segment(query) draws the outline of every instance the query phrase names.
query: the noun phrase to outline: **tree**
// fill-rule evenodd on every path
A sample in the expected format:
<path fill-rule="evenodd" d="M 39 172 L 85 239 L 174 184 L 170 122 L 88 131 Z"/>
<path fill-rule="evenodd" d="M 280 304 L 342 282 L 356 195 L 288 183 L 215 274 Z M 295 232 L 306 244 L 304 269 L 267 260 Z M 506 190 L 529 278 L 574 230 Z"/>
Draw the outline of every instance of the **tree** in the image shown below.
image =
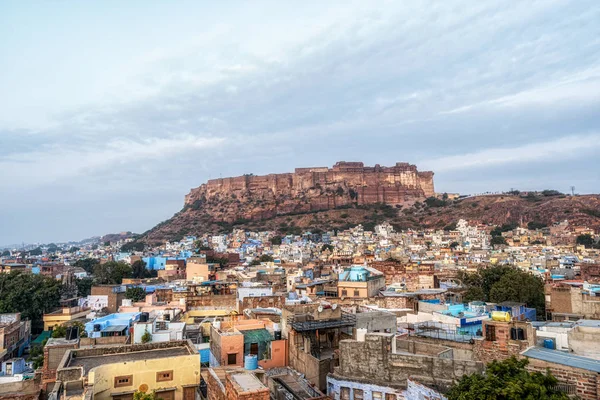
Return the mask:
<path fill-rule="evenodd" d="M 94 267 L 94 275 L 97 283 L 102 284 L 121 284 L 124 278 L 129 278 L 132 274 L 132 268 L 128 263 L 111 261 L 103 264 L 99 264 Z"/>
<path fill-rule="evenodd" d="M 3 257 L 7 257 L 11 255 L 10 251 L 8 250 L 4 250 L 1 255 Z"/>
<path fill-rule="evenodd" d="M 146 263 L 142 260 L 136 260 L 132 265 L 132 277 L 136 279 L 141 279 L 148 278 L 152 276 L 151 272 L 146 268 Z"/>
<path fill-rule="evenodd" d="M 454 241 L 451 243 L 450 243 L 449 247 L 453 250 L 460 245 L 458 242 Z"/>
<path fill-rule="evenodd" d="M 594 245 L 594 240 L 591 234 L 583 234 L 578 236 L 577 235 L 576 241 L 577 245 L 582 245 L 586 247 L 584 248 L 592 248 Z"/>
<path fill-rule="evenodd" d="M 507 245 L 506 239 L 502 236 L 493 236 L 490 243 L 493 245 Z"/>
<path fill-rule="evenodd" d="M 138 302 L 144 300 L 146 296 L 146 293 L 143 287 L 128 287 L 125 292 L 125 298 L 130 299 L 134 302 Z"/>
<path fill-rule="evenodd" d="M 127 243 L 126 243 L 121 247 L 120 251 L 126 253 L 133 252 L 131 251 L 136 251 L 140 252 L 144 250 L 145 246 L 144 242 L 132 241 Z"/>
<path fill-rule="evenodd" d="M 272 245 L 281 245 L 282 243 L 282 237 L 280 236 L 275 236 L 271 238 L 270 241 Z"/>
<path fill-rule="evenodd" d="M 545 223 L 537 221 L 530 221 L 527 225 L 528 229 L 532 230 L 536 230 L 544 228 L 547 226 Z"/>
<path fill-rule="evenodd" d="M 29 255 L 32 256 L 37 256 L 42 255 L 42 249 L 39 247 L 36 248 L 28 252 Z"/>
<path fill-rule="evenodd" d="M 83 258 L 85 259 L 80 259 L 76 261 L 73 265 L 76 267 L 79 267 L 85 270 L 88 274 L 92 274 L 94 270 L 94 267 L 100 263 L 99 260 L 91 258 Z"/>
<path fill-rule="evenodd" d="M 43 350 L 48 340 L 47 338 L 43 340 L 41 345 L 33 345 L 31 348 L 29 356 L 28 361 L 31 361 L 33 364 L 33 369 L 37 369 L 43 366 L 44 358 L 44 352 Z"/>
<path fill-rule="evenodd" d="M 62 286 L 60 282 L 55 279 L 48 277 L 16 271 L 13 271 L 9 274 L 0 274 L 0 313 L 11 313 L 20 312 L 23 319 L 30 319 L 34 322 L 40 322 L 43 314 L 52 310 L 58 307 L 62 292 Z"/>
<path fill-rule="evenodd" d="M 150 393 L 145 393 L 140 391 L 136 391 L 133 396 L 133 400 L 163 400 L 162 398 L 158 397 L 154 391 Z"/>
<path fill-rule="evenodd" d="M 58 325 L 53 328 L 51 337 L 54 338 L 65 338 L 66 336 L 66 326 L 62 325 Z"/>
<path fill-rule="evenodd" d="M 528 363 L 527 359 L 517 360 L 514 356 L 501 362 L 495 361 L 487 365 L 485 374 L 477 374 L 465 375 L 451 387 L 447 395 L 448 400 L 495 399 L 515 400 L 520 399 L 543 399 L 560 400 L 569 398 L 566 394 L 559 391 L 555 388 L 558 381 L 548 372 L 544 374 L 540 372 L 528 372 L 525 368 Z"/>
<path fill-rule="evenodd" d="M 447 225 L 442 229 L 445 231 L 452 231 L 456 230 L 457 226 L 457 223 L 455 222 L 453 222 Z"/>
<path fill-rule="evenodd" d="M 77 288 L 77 296 L 81 297 L 85 297 L 91 294 L 91 289 L 93 285 L 93 278 L 85 277 L 86 278 L 77 279 L 75 283 Z"/>
<path fill-rule="evenodd" d="M 334 248 L 334 246 L 330 244 L 323 244 L 321 247 L 321 252 L 328 250 L 331 252 L 333 252 Z"/>
<path fill-rule="evenodd" d="M 146 343 L 148 343 L 152 341 L 152 334 L 149 332 L 147 326 L 146 329 L 142 336 L 141 337 L 141 342 L 145 344 Z"/>
<path fill-rule="evenodd" d="M 75 253 L 80 250 L 80 248 L 75 246 L 72 246 L 69 250 L 70 253 Z"/>
<path fill-rule="evenodd" d="M 535 308 L 538 316 L 543 317 L 545 314 L 545 302 L 543 281 L 538 277 L 514 268 L 506 266 L 497 266 L 495 267 L 481 269 L 474 273 L 460 272 L 458 277 L 467 289 L 463 296 L 464 301 L 471 301 L 475 300 L 495 302 L 512 301 L 524 303 L 529 307 Z"/>
<path fill-rule="evenodd" d="M 271 256 L 267 254 L 264 254 L 259 257 L 260 262 L 273 262 L 274 260 L 275 259 Z"/>

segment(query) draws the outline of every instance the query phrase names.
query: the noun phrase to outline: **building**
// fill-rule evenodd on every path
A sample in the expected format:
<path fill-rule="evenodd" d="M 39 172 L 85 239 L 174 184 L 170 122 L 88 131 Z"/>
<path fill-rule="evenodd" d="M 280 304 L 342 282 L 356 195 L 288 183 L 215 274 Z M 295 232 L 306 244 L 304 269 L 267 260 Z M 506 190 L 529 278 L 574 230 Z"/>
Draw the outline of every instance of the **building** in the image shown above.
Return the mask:
<path fill-rule="evenodd" d="M 207 372 L 203 373 L 203 377 L 207 384 L 207 400 L 270 400 L 270 390 L 258 379 L 254 373 L 241 369 L 209 368 Z"/>
<path fill-rule="evenodd" d="M 130 330 L 135 322 L 139 321 L 142 313 L 138 312 L 134 312 L 132 313 L 115 313 L 90 321 L 85 324 L 85 330 L 89 338 L 95 338 L 117 336 L 130 336 Z"/>
<path fill-rule="evenodd" d="M 125 297 L 125 286 L 119 285 L 102 285 L 98 286 L 93 286 L 91 290 L 91 294 L 87 297 L 86 301 L 83 305 L 95 311 L 105 311 L 109 313 L 116 313 L 121 305 L 123 300 Z"/>
<path fill-rule="evenodd" d="M 340 341 L 340 354 L 339 365 L 327 378 L 327 394 L 335 400 L 362 398 L 367 399 L 404 399 L 404 391 L 407 387 L 409 378 L 424 384 L 436 390 L 445 390 L 456 380 L 466 374 L 481 373 L 484 368 L 483 363 L 469 360 L 454 359 L 453 348 L 410 340 L 397 340 L 396 334 L 380 333 L 370 333 L 356 338 Z"/>
<path fill-rule="evenodd" d="M 212 264 L 206 263 L 205 258 L 194 257 L 189 259 L 188 259 L 185 272 L 186 276 L 185 280 L 189 282 L 200 283 L 206 281 L 214 280 L 214 272 L 215 274 L 217 264 Z"/>
<path fill-rule="evenodd" d="M 44 330 L 52 330 L 55 326 L 67 325 L 74 321 L 80 321 L 84 322 L 88 313 L 90 312 L 90 308 L 75 306 L 77 307 L 63 307 L 50 313 L 43 314 Z"/>
<path fill-rule="evenodd" d="M 153 343 L 112 347 L 85 348 L 67 350 L 56 369 L 56 382 L 49 396 L 64 397 L 73 400 L 93 399 L 98 400 L 131 400 L 136 391 L 149 392 L 155 391 L 157 396 L 165 400 L 194 400 L 199 396 L 200 378 L 200 358 L 193 344 L 188 341 L 173 341 L 161 343 Z"/>
<path fill-rule="evenodd" d="M 25 321 L 21 320 L 21 313 L 11 313 L 9 314 L 0 314 L 0 361 L 6 360 L 15 357 L 19 357 L 23 354 L 23 350 L 29 345 L 31 333 L 31 322 L 27 320 Z"/>
<path fill-rule="evenodd" d="M 286 305 L 282 310 L 283 337 L 287 337 L 289 344 L 289 366 L 306 376 L 309 381 L 321 390 L 325 390 L 326 386 L 327 374 L 336 366 L 338 361 L 335 354 L 343 337 L 352 337 L 344 331 L 356 327 L 356 318 L 353 314 L 345 313 L 337 304 L 321 303 Z"/>
<path fill-rule="evenodd" d="M 26 264 L 14 263 L 8 263 L 4 264 L 0 264 L 0 273 L 10 273 L 14 271 L 18 271 L 25 272 L 29 271 Z"/>
<path fill-rule="evenodd" d="M 287 340 L 282 337 L 280 325 L 268 320 L 239 320 L 235 321 L 217 321 L 212 324 L 210 331 L 210 348 L 211 352 L 210 365 L 215 366 L 240 367 L 244 365 L 246 356 L 253 355 L 257 357 L 259 366 L 265 369 L 286 366 L 288 362 L 287 357 Z"/>
<path fill-rule="evenodd" d="M 374 297 L 379 294 L 379 291 L 385 287 L 385 278 L 382 272 L 370 267 L 356 266 L 351 266 L 339 274 L 338 283 L 338 297 L 344 298 L 349 297 L 367 298 Z"/>
<path fill-rule="evenodd" d="M 142 313 L 139 320 L 133 324 L 133 331 L 132 342 L 135 344 L 143 343 L 146 341 L 153 343 L 183 340 L 185 335 L 186 323 L 182 321 L 178 321 L 180 314 L 180 309 L 166 310 L 160 312 Z"/>

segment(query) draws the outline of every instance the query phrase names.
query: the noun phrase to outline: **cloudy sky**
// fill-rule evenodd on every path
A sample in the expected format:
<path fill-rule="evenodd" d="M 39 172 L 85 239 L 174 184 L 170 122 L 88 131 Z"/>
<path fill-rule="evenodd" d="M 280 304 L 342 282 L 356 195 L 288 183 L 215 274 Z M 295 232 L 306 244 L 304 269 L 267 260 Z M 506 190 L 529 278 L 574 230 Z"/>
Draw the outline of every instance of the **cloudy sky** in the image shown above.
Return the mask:
<path fill-rule="evenodd" d="M 16 0 L 0 3 L 0 244 L 73 240 L 122 230 L 144 231 L 179 210 L 189 189 L 215 177 L 290 171 L 299 166 L 329 166 L 340 160 L 387 165 L 403 160 L 434 171 L 437 191 L 469 193 L 501 190 L 554 188 L 566 192 L 572 184 L 579 193 L 600 192 L 600 8 L 598 0 L 556 1 L 372 1 L 175 1 L 40 2 Z"/>

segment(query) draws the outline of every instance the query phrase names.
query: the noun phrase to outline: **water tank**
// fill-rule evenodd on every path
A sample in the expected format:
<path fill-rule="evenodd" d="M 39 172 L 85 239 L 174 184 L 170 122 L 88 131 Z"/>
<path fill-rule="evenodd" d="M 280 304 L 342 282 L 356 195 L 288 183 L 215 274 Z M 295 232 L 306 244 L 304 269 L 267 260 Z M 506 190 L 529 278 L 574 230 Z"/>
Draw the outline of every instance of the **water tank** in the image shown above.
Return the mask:
<path fill-rule="evenodd" d="M 510 339 L 513 340 L 517 340 L 517 332 L 516 327 L 515 329 L 514 327 L 510 329 Z"/>
<path fill-rule="evenodd" d="M 493 311 L 491 314 L 492 320 L 497 321 L 502 321 L 509 322 L 511 319 L 510 313 L 503 311 Z"/>
<path fill-rule="evenodd" d="M 132 305 L 132 299 L 123 299 L 122 302 L 122 306 L 127 307 L 131 307 Z"/>
<path fill-rule="evenodd" d="M 297 293 L 295 292 L 289 292 L 288 295 L 288 299 L 292 300 L 296 300 L 298 297 Z"/>
<path fill-rule="evenodd" d="M 219 330 L 221 327 L 221 321 L 217 320 L 213 322 L 213 327 L 214 325 L 215 329 Z"/>
<path fill-rule="evenodd" d="M 555 349 L 555 343 L 553 339 L 545 339 L 543 343 L 544 348 L 551 349 Z"/>
<path fill-rule="evenodd" d="M 256 355 L 249 355 L 245 356 L 244 368 L 247 370 L 256 370 L 258 367 L 258 359 Z"/>
<path fill-rule="evenodd" d="M 148 322 L 149 318 L 149 313 L 145 312 L 143 312 L 140 314 L 140 318 L 139 321 L 142 322 Z"/>
<path fill-rule="evenodd" d="M 165 313 L 164 315 L 163 313 L 163 320 L 166 321 L 170 321 L 170 315 L 169 313 Z"/>
<path fill-rule="evenodd" d="M 366 337 L 367 331 L 367 329 L 363 328 L 357 328 L 356 331 L 356 340 L 360 342 L 364 342 Z"/>
<path fill-rule="evenodd" d="M 101 325 L 99 324 L 94 324 L 93 329 L 95 332 L 99 332 L 101 329 Z"/>

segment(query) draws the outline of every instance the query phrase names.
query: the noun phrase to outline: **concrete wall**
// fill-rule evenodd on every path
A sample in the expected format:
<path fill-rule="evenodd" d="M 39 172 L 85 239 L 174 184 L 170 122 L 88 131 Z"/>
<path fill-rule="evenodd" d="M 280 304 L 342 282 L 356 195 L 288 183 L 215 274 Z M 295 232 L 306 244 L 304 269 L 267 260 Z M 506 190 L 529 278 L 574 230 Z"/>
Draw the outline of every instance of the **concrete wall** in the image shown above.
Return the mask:
<path fill-rule="evenodd" d="M 344 340 L 340 342 L 340 366 L 336 370 L 334 375 L 355 380 L 365 381 L 382 386 L 390 386 L 400 388 L 406 387 L 407 377 L 413 377 L 424 384 L 448 385 L 465 374 L 469 374 L 483 371 L 483 363 L 471 361 L 416 354 L 392 353 L 392 341 L 396 339 L 394 334 L 367 334 L 363 343 L 353 340 Z"/>
<path fill-rule="evenodd" d="M 393 333 L 397 331 L 396 316 L 391 313 L 383 311 L 374 311 L 372 312 L 364 312 L 355 314 L 356 318 L 356 329 L 366 329 L 370 332 L 389 332 Z"/>
<path fill-rule="evenodd" d="M 92 369 L 88 374 L 88 383 L 93 385 L 94 400 L 111 399 L 111 394 L 137 389 L 143 383 L 147 384 L 150 391 L 154 390 L 159 391 L 166 388 L 176 388 L 175 399 L 183 399 L 183 386 L 194 385 L 199 385 L 200 379 L 200 357 L 196 354 L 191 355 L 135 361 L 103 365 Z M 114 388 L 114 378 L 118 376 L 126 376 L 133 375 L 132 386 Z M 156 382 L 157 372 L 173 370 L 173 379 L 169 381 Z"/>
<path fill-rule="evenodd" d="M 575 354 L 596 359 L 600 359 L 600 329 L 591 327 L 577 326 L 567 333 L 569 350 Z"/>

